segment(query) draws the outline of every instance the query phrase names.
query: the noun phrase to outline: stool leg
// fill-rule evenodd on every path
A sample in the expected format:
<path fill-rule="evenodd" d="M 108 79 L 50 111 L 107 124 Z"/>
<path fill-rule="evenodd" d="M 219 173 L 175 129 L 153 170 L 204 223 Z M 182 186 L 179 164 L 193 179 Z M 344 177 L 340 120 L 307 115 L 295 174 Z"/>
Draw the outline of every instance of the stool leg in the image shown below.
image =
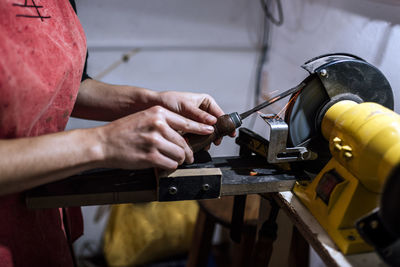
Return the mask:
<path fill-rule="evenodd" d="M 309 266 L 309 245 L 307 242 L 298 230 L 297 227 L 293 226 L 293 230 L 290 248 L 289 257 L 288 262 L 289 266 L 297 267 L 305 266 Z"/>
<path fill-rule="evenodd" d="M 246 201 L 247 195 L 238 195 L 234 197 L 234 203 L 232 213 L 230 236 L 233 241 L 240 244 L 241 240 L 242 233 L 244 222 L 244 218 L 246 205 Z"/>
<path fill-rule="evenodd" d="M 271 210 L 270 210 L 268 219 L 264 223 L 259 231 L 257 243 L 256 243 L 253 254 L 251 258 L 251 266 L 258 267 L 263 267 L 268 266 L 272 255 L 273 249 L 273 243 L 277 238 L 277 234 L 278 226 L 276 222 L 280 207 L 277 204 L 271 197 L 269 200 L 271 206 Z"/>
<path fill-rule="evenodd" d="M 232 267 L 243 267 L 252 266 L 250 263 L 253 252 L 254 246 L 256 241 L 257 233 L 257 226 L 255 225 L 253 226 L 243 226 L 240 244 L 234 243 L 233 246 L 233 250 Z"/>
<path fill-rule="evenodd" d="M 191 249 L 190 247 L 189 255 L 186 267 L 202 267 L 207 266 L 210 251 L 212 243 L 212 241 L 215 225 L 215 221 L 209 216 L 200 208 L 199 210 L 197 219 L 193 235 Z"/>

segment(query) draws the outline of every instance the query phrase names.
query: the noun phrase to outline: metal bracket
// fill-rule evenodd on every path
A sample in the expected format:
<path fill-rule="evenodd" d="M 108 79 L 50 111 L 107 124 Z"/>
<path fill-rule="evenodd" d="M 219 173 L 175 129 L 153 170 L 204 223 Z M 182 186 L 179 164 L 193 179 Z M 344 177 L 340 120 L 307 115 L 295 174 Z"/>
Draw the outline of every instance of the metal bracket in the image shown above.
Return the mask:
<path fill-rule="evenodd" d="M 261 116 L 270 128 L 270 133 L 269 144 L 267 152 L 267 161 L 270 163 L 274 163 L 291 162 L 298 161 L 311 160 L 316 159 L 317 155 L 316 153 L 310 151 L 305 147 L 294 147 L 288 148 L 287 145 L 288 130 L 288 126 L 284 120 L 274 114 L 270 115 L 261 115 Z"/>

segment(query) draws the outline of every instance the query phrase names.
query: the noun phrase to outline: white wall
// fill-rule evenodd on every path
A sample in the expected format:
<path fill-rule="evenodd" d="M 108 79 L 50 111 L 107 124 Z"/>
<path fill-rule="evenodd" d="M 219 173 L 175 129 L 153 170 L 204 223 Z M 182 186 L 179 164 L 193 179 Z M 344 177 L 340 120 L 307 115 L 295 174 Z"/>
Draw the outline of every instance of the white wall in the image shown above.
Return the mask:
<path fill-rule="evenodd" d="M 257 1 L 251 2 L 243 0 L 203 1 L 163 0 L 139 1 L 119 1 L 78 1 L 78 13 L 87 35 L 90 58 L 89 63 L 89 74 L 96 75 L 121 58 L 122 54 L 137 48 L 141 49 L 129 62 L 121 65 L 102 80 L 106 82 L 141 86 L 159 91 L 170 90 L 210 93 L 226 112 L 239 111 L 244 110 L 252 105 L 252 99 L 255 67 L 257 59 L 260 27 L 262 23 L 262 12 Z M 226 139 L 221 149 L 213 149 L 214 155 L 229 155 L 237 152 L 234 141 Z M 73 121 L 71 128 L 78 122 Z"/>
<path fill-rule="evenodd" d="M 120 65 L 113 71 L 104 77 L 102 81 L 119 84 L 129 84 L 146 87 L 159 91 L 166 90 L 189 91 L 211 94 L 226 112 L 243 111 L 252 105 L 255 70 L 258 56 L 258 47 L 262 14 L 258 1 L 250 2 L 246 0 L 198 1 L 177 0 L 115 1 L 96 1 L 82 0 L 77 2 L 79 17 L 87 35 L 88 45 L 90 55 L 88 69 L 89 75 L 96 76 L 121 58 L 123 54 L 135 48 L 141 49 L 128 62 Z M 80 253 L 86 245 L 90 241 L 93 249 L 97 249 L 105 220 L 97 224 L 93 223 L 96 207 L 83 208 L 85 220 L 85 235 L 74 245 Z M 230 155 L 237 154 L 238 149 L 231 138 L 227 138 L 218 149 L 212 148 L 213 155 Z M 90 127 L 101 123 L 71 119 L 67 128 Z M 91 253 L 86 248 L 84 253 Z"/>
<path fill-rule="evenodd" d="M 400 112 L 400 77 L 399 73 L 400 61 L 400 52 L 399 48 L 400 40 L 400 29 L 397 25 L 400 21 L 400 1 L 391 1 L 396 4 L 383 4 L 379 1 L 357 0 L 282 0 L 284 8 L 285 20 L 283 27 L 274 28 L 268 63 L 264 66 L 267 74 L 267 89 L 280 88 L 287 88 L 299 82 L 307 73 L 298 66 L 307 60 L 319 55 L 334 52 L 343 52 L 352 53 L 361 57 L 378 67 L 385 75 L 391 84 L 395 94 L 395 111 Z"/>
<path fill-rule="evenodd" d="M 87 34 L 90 57 L 89 62 L 89 73 L 94 76 L 119 59 L 121 55 L 135 48 L 142 49 L 127 63 L 122 64 L 102 79 L 106 82 L 137 85 L 159 90 L 171 90 L 205 92 L 213 95 L 226 112 L 241 111 L 251 106 L 254 92 L 254 73 L 258 55 L 257 50 L 260 40 L 260 27 L 262 23 L 262 12 L 258 0 L 221 0 L 217 1 L 159 0 L 134 1 L 78 0 L 78 13 Z M 268 61 L 264 67 L 264 94 L 277 89 L 283 90 L 295 85 L 307 75 L 299 66 L 310 58 L 326 53 L 337 52 L 352 53 L 362 57 L 382 70 L 394 89 L 396 111 L 400 113 L 400 46 L 400 0 L 282 0 L 285 20 L 283 26 L 272 28 L 271 49 L 268 53 Z M 85 208 L 86 230 L 85 237 L 78 242 L 77 247 L 81 246 L 84 241 L 93 239 L 98 242 L 102 224 L 96 227 L 92 225 L 93 208 Z M 233 155 L 237 153 L 237 148 L 232 139 L 226 138 L 220 148 L 211 150 L 214 155 Z M 68 128 L 96 126 L 85 121 L 71 120 Z M 263 125 L 258 121 L 255 127 L 262 133 Z M 282 103 L 274 106 L 272 111 L 278 111 Z"/>

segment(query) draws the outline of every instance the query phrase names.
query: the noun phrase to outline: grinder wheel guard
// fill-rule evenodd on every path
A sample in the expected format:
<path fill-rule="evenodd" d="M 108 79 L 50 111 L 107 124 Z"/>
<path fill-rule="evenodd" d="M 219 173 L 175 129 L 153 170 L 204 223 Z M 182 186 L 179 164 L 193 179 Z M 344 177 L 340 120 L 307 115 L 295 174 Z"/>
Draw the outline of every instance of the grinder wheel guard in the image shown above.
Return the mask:
<path fill-rule="evenodd" d="M 299 165 L 311 176 L 316 175 L 330 159 L 329 144 L 322 136 L 320 129 L 320 122 L 325 111 L 332 105 L 340 100 L 349 99 L 358 102 L 375 102 L 392 109 L 394 105 L 392 89 L 383 74 L 375 67 L 358 57 L 348 54 L 330 54 L 311 59 L 301 67 L 311 73 L 304 81 L 305 85 L 298 95 L 293 94 L 287 108 L 285 115 L 285 121 L 288 125 L 289 130 L 288 139 L 288 146 L 303 146 L 318 154 L 318 160 L 292 163 L 293 167 Z"/>

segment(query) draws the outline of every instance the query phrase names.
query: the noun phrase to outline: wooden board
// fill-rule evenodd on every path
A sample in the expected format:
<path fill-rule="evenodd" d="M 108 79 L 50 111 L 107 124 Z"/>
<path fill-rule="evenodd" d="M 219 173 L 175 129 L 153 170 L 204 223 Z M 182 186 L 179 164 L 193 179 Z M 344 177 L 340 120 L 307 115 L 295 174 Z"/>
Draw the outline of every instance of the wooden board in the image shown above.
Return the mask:
<path fill-rule="evenodd" d="M 275 200 L 281 207 L 306 240 L 313 248 L 327 266 L 335 266 L 346 267 L 351 266 L 374 267 L 387 266 L 379 257 L 375 252 L 364 253 L 345 256 L 339 250 L 323 228 L 307 209 L 293 193 L 289 191 L 273 194 Z"/>

